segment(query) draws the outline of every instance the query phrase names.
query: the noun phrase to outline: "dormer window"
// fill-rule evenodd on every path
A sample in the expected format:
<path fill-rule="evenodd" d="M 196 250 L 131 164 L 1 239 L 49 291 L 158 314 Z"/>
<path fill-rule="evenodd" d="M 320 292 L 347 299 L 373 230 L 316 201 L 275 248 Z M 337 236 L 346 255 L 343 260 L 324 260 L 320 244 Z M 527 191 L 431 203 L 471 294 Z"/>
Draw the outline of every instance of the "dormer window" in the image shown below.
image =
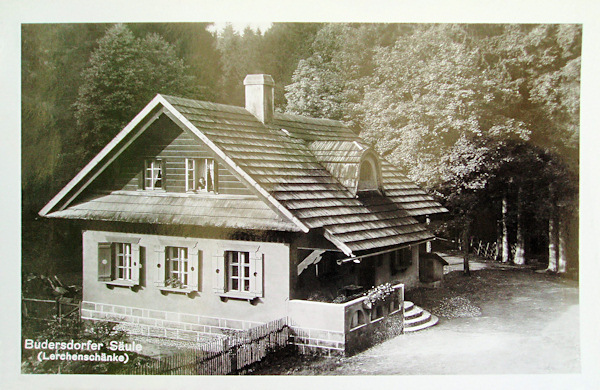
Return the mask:
<path fill-rule="evenodd" d="M 154 159 L 145 161 L 144 180 L 144 189 L 149 190 L 156 190 L 164 188 L 164 160 L 158 159 Z"/>
<path fill-rule="evenodd" d="M 379 190 L 379 171 L 377 161 L 374 156 L 370 155 L 363 159 L 360 165 L 359 172 L 359 176 L 357 188 L 358 191 L 374 191 Z"/>
<path fill-rule="evenodd" d="M 195 191 L 202 192 L 217 192 L 217 171 L 216 167 L 217 165 L 214 159 L 206 158 L 208 159 L 186 159 L 186 191 L 191 192 Z"/>

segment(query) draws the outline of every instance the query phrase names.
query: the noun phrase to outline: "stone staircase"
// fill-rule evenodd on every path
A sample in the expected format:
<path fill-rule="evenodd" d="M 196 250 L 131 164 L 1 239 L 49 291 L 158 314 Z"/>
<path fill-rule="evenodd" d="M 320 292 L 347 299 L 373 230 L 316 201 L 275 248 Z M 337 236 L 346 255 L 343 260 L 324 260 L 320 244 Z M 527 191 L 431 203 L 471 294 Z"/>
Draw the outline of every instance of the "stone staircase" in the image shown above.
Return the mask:
<path fill-rule="evenodd" d="M 421 330 L 434 326 L 438 321 L 438 317 L 419 307 L 412 302 L 408 301 L 404 301 L 404 332 L 407 333 L 415 332 Z"/>

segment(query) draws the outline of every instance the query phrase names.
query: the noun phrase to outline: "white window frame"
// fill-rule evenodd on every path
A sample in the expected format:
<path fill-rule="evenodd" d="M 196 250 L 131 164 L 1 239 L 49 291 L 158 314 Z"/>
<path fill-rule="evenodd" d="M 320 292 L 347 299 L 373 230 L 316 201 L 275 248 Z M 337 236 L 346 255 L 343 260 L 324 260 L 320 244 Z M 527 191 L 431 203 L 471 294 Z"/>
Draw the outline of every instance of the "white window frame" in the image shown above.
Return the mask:
<path fill-rule="evenodd" d="M 110 285 L 129 287 L 139 286 L 142 271 L 139 238 L 123 237 L 112 237 L 106 236 L 105 239 L 97 242 L 98 248 L 98 281 Z M 103 249 L 102 250 L 103 257 L 101 257 L 100 250 L 101 245 Z"/>
<path fill-rule="evenodd" d="M 241 251 L 225 251 L 225 258 L 227 270 L 227 287 L 228 291 L 248 293 L 250 292 L 250 284 L 251 274 L 250 253 Z"/>
<path fill-rule="evenodd" d="M 236 243 L 222 243 L 218 245 L 218 250 L 212 255 L 213 288 L 213 292 L 223 298 L 244 299 L 254 303 L 256 298 L 264 297 L 264 283 L 265 277 L 264 268 L 265 256 L 260 249 L 259 245 Z M 240 264 L 240 253 L 247 253 L 248 262 L 243 261 Z M 249 284 L 245 284 L 247 280 Z"/>
<path fill-rule="evenodd" d="M 200 292 L 202 287 L 202 274 L 203 254 L 198 241 L 191 241 L 187 239 L 177 238 L 159 238 L 159 245 L 154 247 L 156 272 L 155 276 L 154 283 L 163 293 L 173 292 L 191 294 L 195 292 Z M 179 278 L 182 274 L 184 276 L 181 284 L 177 283 L 173 284 L 169 283 L 169 279 L 175 276 Z M 172 264 L 177 261 L 177 272 L 172 273 Z M 181 255 L 185 252 L 185 256 Z"/>
<path fill-rule="evenodd" d="M 167 246 L 165 249 L 165 281 L 174 280 L 178 280 L 181 285 L 181 288 L 189 288 L 190 272 L 190 264 L 188 255 L 189 251 L 187 247 Z"/>
<path fill-rule="evenodd" d="M 145 161 L 144 174 L 144 189 L 149 190 L 160 190 L 164 189 L 164 172 L 162 172 L 163 165 L 163 161 L 160 159 L 150 159 Z M 157 186 L 157 183 L 160 179 L 160 186 Z"/>
<path fill-rule="evenodd" d="M 198 179 L 199 183 L 198 187 L 198 191 L 205 192 L 217 192 L 216 183 L 217 183 L 216 179 L 215 166 L 215 160 L 211 158 L 204 158 L 199 160 L 199 177 Z M 209 191 L 208 187 L 209 182 L 213 188 Z M 209 174 L 212 179 L 209 181 Z M 202 183 L 199 182 L 202 181 Z"/>
<path fill-rule="evenodd" d="M 113 243 L 114 251 L 115 265 L 114 263 L 115 271 L 115 280 L 122 280 L 131 281 L 133 272 L 133 263 L 132 248 L 130 243 L 125 243 L 120 242 L 116 243 Z"/>
<path fill-rule="evenodd" d="M 197 176 L 196 178 L 197 166 L 197 160 L 195 159 L 185 158 L 185 172 L 186 192 L 188 192 L 196 190 Z M 190 167 L 191 164 L 191 169 Z"/>

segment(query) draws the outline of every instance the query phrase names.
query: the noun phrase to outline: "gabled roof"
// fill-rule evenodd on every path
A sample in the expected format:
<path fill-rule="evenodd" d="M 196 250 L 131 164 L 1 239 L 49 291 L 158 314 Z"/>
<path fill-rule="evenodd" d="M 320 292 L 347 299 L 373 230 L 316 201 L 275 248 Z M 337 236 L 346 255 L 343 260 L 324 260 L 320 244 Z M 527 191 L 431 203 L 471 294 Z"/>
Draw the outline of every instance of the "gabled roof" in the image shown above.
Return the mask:
<path fill-rule="evenodd" d="M 350 257 L 358 252 L 428 240 L 434 237 L 413 217 L 447 211 L 424 191 L 412 183 L 391 164 L 381 159 L 382 179 L 385 196 L 379 193 L 357 196 L 341 183 L 330 164 L 357 164 L 367 147 L 350 129 L 337 121 L 276 113 L 272 123 L 265 125 L 244 108 L 161 95 L 157 95 L 149 105 L 112 141 L 41 211 L 41 215 L 65 217 L 81 211 L 83 207 L 71 204 L 83 190 L 135 138 L 141 136 L 150 119 L 165 114 L 183 129 L 189 131 L 214 152 L 231 171 L 236 173 L 275 214 L 263 215 L 272 222 L 253 225 L 255 229 L 292 230 L 307 232 L 315 228 Z M 160 202 L 149 197 L 147 210 L 151 213 L 160 208 Z M 205 226 L 205 219 L 199 214 L 197 219 L 186 217 L 186 221 Z M 168 223 L 182 223 L 182 219 L 165 217 Z M 100 198 L 94 202 L 106 202 L 114 198 Z M 172 210 L 174 214 L 185 214 L 185 210 Z M 107 195 L 118 196 L 122 201 L 124 195 Z"/>

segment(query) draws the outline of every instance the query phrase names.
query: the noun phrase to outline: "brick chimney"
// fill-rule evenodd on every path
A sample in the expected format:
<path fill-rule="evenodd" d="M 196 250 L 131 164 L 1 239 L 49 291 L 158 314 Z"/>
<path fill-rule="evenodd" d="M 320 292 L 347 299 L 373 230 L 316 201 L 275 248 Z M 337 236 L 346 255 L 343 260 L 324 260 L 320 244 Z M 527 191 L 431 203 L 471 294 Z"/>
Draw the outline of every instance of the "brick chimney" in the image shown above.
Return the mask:
<path fill-rule="evenodd" d="M 263 123 L 269 123 L 272 121 L 274 113 L 274 82 L 272 76 L 265 74 L 251 74 L 246 76 L 244 80 L 245 90 L 245 108 L 259 119 Z"/>

